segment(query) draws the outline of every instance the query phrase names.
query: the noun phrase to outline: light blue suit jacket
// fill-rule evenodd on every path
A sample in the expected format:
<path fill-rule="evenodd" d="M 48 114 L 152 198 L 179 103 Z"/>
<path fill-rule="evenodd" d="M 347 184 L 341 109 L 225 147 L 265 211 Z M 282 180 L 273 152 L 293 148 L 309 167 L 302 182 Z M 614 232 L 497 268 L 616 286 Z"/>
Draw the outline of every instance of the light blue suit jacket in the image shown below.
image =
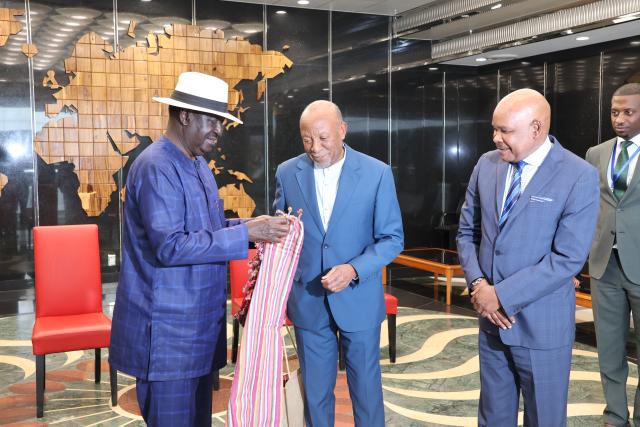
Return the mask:
<path fill-rule="evenodd" d="M 295 325 L 304 329 L 314 330 L 318 327 L 317 320 L 321 318 L 326 294 L 333 318 L 341 329 L 350 332 L 373 328 L 381 323 L 385 316 L 383 289 L 381 283 L 381 269 L 392 261 L 403 249 L 403 232 L 401 216 L 391 169 L 388 165 L 346 146 L 346 157 L 340 177 L 337 195 L 326 234 L 323 227 L 316 198 L 313 164 L 306 154 L 290 159 L 279 166 L 276 173 L 276 193 L 273 208 L 283 210 L 291 206 L 295 212 L 301 207 L 305 231 L 303 247 L 288 302 L 288 315 Z M 357 272 L 359 279 L 340 292 L 336 293 L 327 292 L 321 285 L 320 278 L 333 267 L 349 262 Z"/>
<path fill-rule="evenodd" d="M 499 299 L 507 314 L 517 319 L 512 329 L 500 330 L 482 317 L 480 321 L 480 328 L 499 335 L 505 344 L 535 349 L 550 349 L 572 344 L 575 333 L 575 293 L 571 279 L 583 266 L 591 244 L 598 215 L 599 190 L 597 169 L 564 148 L 552 136 L 553 147 L 521 195 L 502 230 L 498 230 L 498 220 L 501 210 L 508 164 L 501 159 L 497 150 L 486 153 L 480 158 L 473 171 L 462 210 L 457 241 L 459 256 L 468 283 L 483 275 L 494 285 Z"/>

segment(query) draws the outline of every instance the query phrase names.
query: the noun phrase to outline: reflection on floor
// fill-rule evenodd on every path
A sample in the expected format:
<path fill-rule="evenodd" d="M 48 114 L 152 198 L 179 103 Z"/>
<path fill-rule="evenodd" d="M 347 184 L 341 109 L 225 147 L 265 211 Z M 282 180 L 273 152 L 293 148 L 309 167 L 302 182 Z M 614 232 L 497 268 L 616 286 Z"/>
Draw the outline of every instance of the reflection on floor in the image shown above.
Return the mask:
<path fill-rule="evenodd" d="M 380 345 L 387 426 L 475 426 L 479 387 L 477 345 L 477 322 L 471 310 L 459 307 L 446 307 L 441 302 L 398 288 L 389 288 L 400 300 L 397 343 L 398 358 L 395 364 L 390 364 L 388 358 L 386 324 L 383 325 Z M 102 384 L 93 383 L 93 352 L 72 352 L 48 356 L 45 414 L 41 424 L 35 417 L 35 365 L 31 350 L 30 336 L 33 319 L 32 312 L 0 318 L 0 425 L 14 423 L 18 425 L 105 426 L 144 425 L 139 417 L 132 378 L 119 374 L 119 406 L 110 407 L 108 375 L 104 374 Z M 568 408 L 570 426 L 600 426 L 603 401 L 595 349 L 591 344 L 575 343 Z M 223 427 L 227 400 L 233 372 L 230 365 L 221 372 L 221 390 L 214 395 L 213 425 Z M 349 396 L 344 374 L 339 374 L 337 390 L 336 425 L 353 425 Z M 637 384 L 637 366 L 631 365 L 628 387 L 630 403 Z M 113 305 L 113 293 L 108 292 L 105 299 L 105 311 L 110 313 Z M 103 362 L 102 371 L 107 372 L 107 365 Z M 454 302 L 462 299 L 456 295 Z"/>

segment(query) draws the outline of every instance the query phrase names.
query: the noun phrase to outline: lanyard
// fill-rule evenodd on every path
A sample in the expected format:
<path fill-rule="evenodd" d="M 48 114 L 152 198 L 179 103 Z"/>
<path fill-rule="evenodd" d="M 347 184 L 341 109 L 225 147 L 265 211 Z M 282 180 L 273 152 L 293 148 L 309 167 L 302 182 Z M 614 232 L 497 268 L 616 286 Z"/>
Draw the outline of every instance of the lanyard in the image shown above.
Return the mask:
<path fill-rule="evenodd" d="M 628 168 L 630 163 L 640 152 L 640 147 L 637 147 L 636 149 L 629 158 L 622 166 L 617 176 L 614 172 L 616 159 L 616 153 L 618 142 L 616 141 L 613 146 L 613 150 L 610 168 L 611 172 L 612 186 L 614 189 L 617 182 L 624 171 Z"/>

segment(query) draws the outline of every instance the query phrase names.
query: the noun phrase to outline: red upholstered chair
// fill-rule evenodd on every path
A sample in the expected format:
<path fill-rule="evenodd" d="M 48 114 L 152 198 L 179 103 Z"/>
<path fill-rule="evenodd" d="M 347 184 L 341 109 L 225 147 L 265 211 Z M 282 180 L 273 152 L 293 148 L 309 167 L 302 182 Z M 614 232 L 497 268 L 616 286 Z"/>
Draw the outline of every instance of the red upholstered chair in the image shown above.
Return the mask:
<path fill-rule="evenodd" d="M 57 226 L 33 227 L 36 309 L 36 318 L 32 335 L 33 352 L 36 357 L 36 380 L 37 418 L 43 417 L 45 381 L 45 354 L 90 349 L 95 349 L 95 382 L 100 383 L 101 364 L 100 349 L 110 345 L 111 320 L 103 314 L 98 232 L 97 225 L 69 225 Z M 114 369 L 110 367 L 111 394 L 112 406 L 117 405 L 117 375 Z"/>
<path fill-rule="evenodd" d="M 397 297 L 387 293 L 384 294 L 388 328 L 389 352 L 390 362 L 395 364 L 396 358 L 396 318 L 398 310 L 398 301 Z"/>
<path fill-rule="evenodd" d="M 235 363 L 237 359 L 239 332 L 240 323 L 235 317 L 241 307 L 244 296 L 243 289 L 248 279 L 248 262 L 255 256 L 257 249 L 249 249 L 248 258 L 240 260 L 233 260 L 229 261 L 230 277 L 231 299 L 233 320 L 233 330 L 232 353 L 231 362 Z"/>

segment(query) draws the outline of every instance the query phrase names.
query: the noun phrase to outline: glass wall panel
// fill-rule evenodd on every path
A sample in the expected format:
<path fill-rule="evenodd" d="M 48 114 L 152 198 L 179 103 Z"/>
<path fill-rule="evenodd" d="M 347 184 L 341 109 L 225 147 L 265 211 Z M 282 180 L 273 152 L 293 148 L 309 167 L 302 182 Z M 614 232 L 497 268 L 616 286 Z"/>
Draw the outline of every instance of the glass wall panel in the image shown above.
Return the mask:
<path fill-rule="evenodd" d="M 250 53 L 241 48 L 237 49 L 238 65 L 234 71 L 240 80 L 235 86 L 235 90 L 242 94 L 238 108 L 244 111 L 241 115 L 242 125 L 230 128 L 225 132 L 217 150 L 209 156 L 209 160 L 214 160 L 218 171 L 215 177 L 218 185 L 223 193 L 241 194 L 248 207 L 241 210 L 230 210 L 226 212 L 227 217 L 257 215 L 268 212 L 265 190 L 265 144 L 264 121 L 264 96 L 258 94 L 259 80 L 266 70 L 256 67 L 252 68 L 241 64 L 262 63 L 261 58 L 263 54 L 263 6 L 254 4 L 202 1 L 198 1 L 196 5 L 197 24 L 202 29 L 222 29 L 226 40 L 231 40 L 235 37 L 242 37 L 249 43 L 241 45 L 246 47 L 253 46 L 257 53 Z M 234 49 L 233 43 L 227 43 L 224 48 L 229 51 Z"/>
<path fill-rule="evenodd" d="M 611 100 L 614 91 L 619 87 L 627 83 L 635 82 L 636 83 L 640 82 L 640 47 L 638 46 L 640 40 L 633 39 L 620 41 L 616 49 L 605 50 L 602 59 L 603 60 L 602 67 L 603 71 L 602 88 L 601 141 L 605 141 L 615 136 L 611 124 L 610 114 Z"/>
<path fill-rule="evenodd" d="M 275 189 L 275 170 L 280 163 L 304 152 L 299 133 L 299 117 L 306 105 L 316 99 L 329 99 L 328 62 L 328 25 L 329 13 L 324 11 L 274 7 L 268 6 L 267 11 L 267 47 L 271 50 L 284 50 L 285 55 L 293 62 L 293 67 L 284 74 L 268 80 L 268 98 L 269 164 L 270 196 L 269 201 L 273 200 Z M 281 9 L 286 14 L 278 14 Z"/>
<path fill-rule="evenodd" d="M 392 166 L 396 180 L 398 196 L 403 217 L 406 248 L 421 246 L 433 246 L 440 242 L 441 234 L 435 228 L 439 225 L 442 208 L 443 144 L 443 98 L 442 73 L 435 70 L 431 71 L 426 67 L 417 67 L 394 72 L 392 76 Z"/>
<path fill-rule="evenodd" d="M 18 11 L 10 16 L 14 32 L 0 46 L 0 110 L 0 291 L 30 283 L 33 276 L 32 237 L 31 230 L 34 224 L 34 182 L 31 117 L 28 63 L 27 57 L 21 51 L 21 46 L 27 42 L 26 16 L 24 12 L 24 3 L 10 3 L 0 0 L 0 9 L 11 8 Z"/>
<path fill-rule="evenodd" d="M 137 42 L 145 43 L 149 34 L 163 34 L 166 27 L 172 24 L 183 24 L 190 25 L 192 21 L 192 2 L 186 2 L 160 0 L 152 1 L 121 1 L 117 3 L 118 39 L 121 49 L 136 45 Z M 109 30 L 113 34 L 114 27 L 113 22 L 109 23 L 106 19 L 101 21 L 104 25 L 105 36 Z"/>
<path fill-rule="evenodd" d="M 579 156 L 584 157 L 588 148 L 598 143 L 599 93 L 600 59 L 598 55 L 556 63 L 548 66 L 548 79 L 553 79 L 553 92 L 546 97 L 550 101 L 552 113 L 551 128 L 550 133 L 558 138 L 559 142 L 565 147 Z"/>
<path fill-rule="evenodd" d="M 332 99 L 341 108 L 343 116 L 349 127 L 346 141 L 353 148 L 370 155 L 384 162 L 388 162 L 388 117 L 389 104 L 388 63 L 389 44 L 388 39 L 389 17 L 333 12 L 332 20 Z"/>
<path fill-rule="evenodd" d="M 119 197 L 121 185 L 118 172 L 122 166 L 122 157 L 112 142 L 118 139 L 111 122 L 110 100 L 119 89 L 114 83 L 111 70 L 113 47 L 113 11 L 111 2 L 70 0 L 30 2 L 32 9 L 44 18 L 33 21 L 33 39 L 39 51 L 34 60 L 34 79 L 36 126 L 36 154 L 38 158 L 38 192 L 40 225 L 93 223 L 98 225 L 103 275 L 117 272 L 120 245 L 119 232 L 120 228 Z"/>
<path fill-rule="evenodd" d="M 517 63 L 508 65 L 500 68 L 500 98 L 504 97 L 509 93 L 519 89 L 527 88 L 535 90 L 543 94 L 545 93 L 544 81 L 544 64 L 532 64 L 527 61 L 522 61 Z"/>
<path fill-rule="evenodd" d="M 478 92 L 478 76 L 465 74 L 474 74 L 474 70 L 453 69 L 446 72 L 446 94 L 445 115 L 446 119 L 444 155 L 445 159 L 444 176 L 444 192 L 443 207 L 435 229 L 439 236 L 439 247 L 447 247 L 455 250 L 455 236 L 461 207 L 463 203 L 469 177 L 479 155 L 477 135 L 480 130 L 486 133 L 487 117 L 481 118 L 485 113 L 479 101 Z"/>

